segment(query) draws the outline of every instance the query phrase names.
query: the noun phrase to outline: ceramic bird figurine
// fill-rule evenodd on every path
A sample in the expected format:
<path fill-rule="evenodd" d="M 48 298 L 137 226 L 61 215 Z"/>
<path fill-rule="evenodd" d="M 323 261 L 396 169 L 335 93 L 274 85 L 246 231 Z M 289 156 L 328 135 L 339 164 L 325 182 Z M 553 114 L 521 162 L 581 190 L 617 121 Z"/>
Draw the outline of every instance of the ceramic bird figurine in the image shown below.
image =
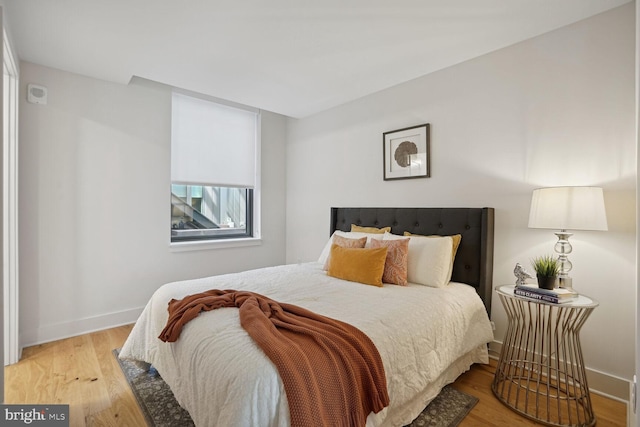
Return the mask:
<path fill-rule="evenodd" d="M 514 274 L 517 278 L 516 282 L 516 286 L 520 286 L 525 284 L 526 279 L 534 277 L 524 269 L 520 263 L 517 263 L 514 269 Z"/>

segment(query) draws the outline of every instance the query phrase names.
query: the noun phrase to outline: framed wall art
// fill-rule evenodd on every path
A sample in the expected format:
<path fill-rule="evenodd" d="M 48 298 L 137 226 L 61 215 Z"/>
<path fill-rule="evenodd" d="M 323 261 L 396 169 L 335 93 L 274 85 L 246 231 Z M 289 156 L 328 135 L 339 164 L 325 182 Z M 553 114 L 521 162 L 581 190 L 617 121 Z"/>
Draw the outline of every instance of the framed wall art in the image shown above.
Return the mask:
<path fill-rule="evenodd" d="M 424 124 L 383 133 L 383 142 L 384 180 L 404 179 L 430 177 L 430 157 L 429 153 L 430 141 L 430 124 Z"/>

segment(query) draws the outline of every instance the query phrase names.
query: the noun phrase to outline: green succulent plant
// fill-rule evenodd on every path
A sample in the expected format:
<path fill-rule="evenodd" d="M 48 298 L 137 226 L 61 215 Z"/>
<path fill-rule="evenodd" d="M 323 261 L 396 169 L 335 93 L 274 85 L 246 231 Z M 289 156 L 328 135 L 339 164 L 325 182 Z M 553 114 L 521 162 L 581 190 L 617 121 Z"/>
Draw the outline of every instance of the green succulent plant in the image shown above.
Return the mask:
<path fill-rule="evenodd" d="M 553 277 L 558 276 L 560 268 L 560 264 L 558 260 L 551 255 L 545 255 L 534 258 L 531 262 L 532 266 L 538 277 Z"/>

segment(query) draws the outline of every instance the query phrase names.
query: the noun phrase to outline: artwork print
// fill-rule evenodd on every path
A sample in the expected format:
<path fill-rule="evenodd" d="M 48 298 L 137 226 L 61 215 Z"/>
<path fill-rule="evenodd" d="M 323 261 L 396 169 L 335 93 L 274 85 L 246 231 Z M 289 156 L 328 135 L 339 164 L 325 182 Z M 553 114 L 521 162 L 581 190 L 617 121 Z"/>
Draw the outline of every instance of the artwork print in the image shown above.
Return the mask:
<path fill-rule="evenodd" d="M 384 165 L 384 180 L 402 179 L 426 177 L 430 177 L 429 152 L 429 124 L 425 124 L 416 126 L 383 133 Z"/>

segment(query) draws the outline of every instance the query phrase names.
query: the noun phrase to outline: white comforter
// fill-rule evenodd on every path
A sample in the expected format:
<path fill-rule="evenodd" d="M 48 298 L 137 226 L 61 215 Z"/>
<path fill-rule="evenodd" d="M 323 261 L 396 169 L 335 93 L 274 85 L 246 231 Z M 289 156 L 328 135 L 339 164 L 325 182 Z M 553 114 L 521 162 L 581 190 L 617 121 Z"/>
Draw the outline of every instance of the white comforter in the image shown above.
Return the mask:
<path fill-rule="evenodd" d="M 387 378 L 390 405 L 378 414 L 369 414 L 366 426 L 399 426 L 409 424 L 438 393 L 441 388 L 477 362 L 488 363 L 486 344 L 494 338 L 484 306 L 473 288 L 464 284 L 452 283 L 445 288 L 436 289 L 418 285 L 403 287 L 389 285 L 379 288 L 332 278 L 326 275 L 319 263 L 281 266 L 167 284 L 156 291 L 141 315 L 121 351 L 120 357 L 148 362 L 156 368 L 170 387 L 179 403 L 189 412 L 197 426 L 289 426 L 289 409 L 283 386 L 275 367 L 240 326 L 237 308 L 223 308 L 201 314 L 185 326 L 176 343 L 164 343 L 157 338 L 167 321 L 168 300 L 212 289 L 229 289 L 255 291 L 278 301 L 299 305 L 320 314 L 345 321 L 360 329 L 370 337 L 381 355 Z"/>

